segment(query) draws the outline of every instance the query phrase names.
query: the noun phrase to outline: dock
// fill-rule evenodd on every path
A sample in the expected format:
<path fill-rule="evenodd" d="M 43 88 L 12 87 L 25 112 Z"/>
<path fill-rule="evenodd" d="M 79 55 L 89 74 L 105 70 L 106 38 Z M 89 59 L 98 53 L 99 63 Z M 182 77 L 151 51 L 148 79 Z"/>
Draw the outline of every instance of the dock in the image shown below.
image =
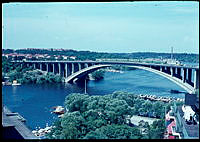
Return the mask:
<path fill-rule="evenodd" d="M 6 106 L 3 106 L 2 109 L 2 118 L 3 134 L 3 139 L 38 139 L 32 132 L 30 129 L 29 130 L 25 124 L 25 120 L 26 121 L 19 113 L 14 113 L 9 110 Z"/>

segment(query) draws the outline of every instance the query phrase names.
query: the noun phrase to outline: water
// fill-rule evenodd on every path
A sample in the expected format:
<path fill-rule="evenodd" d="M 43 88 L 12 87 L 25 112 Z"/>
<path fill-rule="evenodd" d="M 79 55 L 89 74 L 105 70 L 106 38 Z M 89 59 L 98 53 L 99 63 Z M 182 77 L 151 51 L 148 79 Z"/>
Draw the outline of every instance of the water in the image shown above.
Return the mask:
<path fill-rule="evenodd" d="M 46 122 L 50 125 L 57 119 L 57 115 L 51 113 L 51 107 L 59 105 L 63 105 L 66 96 L 71 93 L 84 93 L 84 84 L 74 85 L 76 84 L 48 84 L 42 85 L 28 84 L 30 85 L 14 86 L 2 86 L 2 98 L 3 104 L 5 104 L 11 111 L 18 112 L 27 120 L 26 124 L 32 129 L 39 126 L 42 128 L 46 126 Z M 171 81 L 166 79 L 163 77 L 148 71 L 142 70 L 134 70 L 132 71 L 126 71 L 123 73 L 106 72 L 104 80 L 98 81 L 89 81 L 87 84 L 87 93 L 90 95 L 103 95 L 112 93 L 115 91 L 123 91 L 132 92 L 138 94 L 150 94 L 160 96 L 169 96 L 173 97 L 184 98 L 184 93 L 178 94 L 171 94 L 169 91 L 173 89 L 181 91 L 185 91 L 183 89 Z"/>

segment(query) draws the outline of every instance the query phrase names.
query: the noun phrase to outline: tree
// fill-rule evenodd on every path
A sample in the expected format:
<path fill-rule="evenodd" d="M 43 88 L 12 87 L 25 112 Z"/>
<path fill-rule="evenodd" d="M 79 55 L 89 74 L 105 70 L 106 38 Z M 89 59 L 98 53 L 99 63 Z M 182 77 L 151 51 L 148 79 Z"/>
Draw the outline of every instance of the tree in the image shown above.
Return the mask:
<path fill-rule="evenodd" d="M 91 96 L 84 94 L 74 93 L 67 96 L 64 103 L 66 109 L 69 109 L 60 120 L 59 124 L 56 128 L 52 130 L 51 136 L 48 138 L 69 139 L 83 139 L 81 138 L 88 139 L 135 139 L 158 138 L 162 138 L 165 128 L 164 121 L 156 121 L 150 126 L 146 122 L 144 127 L 148 130 L 148 134 L 141 134 L 138 128 L 129 126 L 126 122 L 127 115 L 132 115 L 134 110 L 135 115 L 140 113 L 137 111 L 143 111 L 145 112 L 150 109 L 145 107 L 151 106 L 156 107 L 155 105 L 162 106 L 162 103 L 158 103 L 152 104 L 148 101 L 140 99 L 131 94 L 124 92 L 116 92 L 108 95 L 100 96 Z M 133 107 L 129 106 L 127 102 L 131 97 L 133 102 L 129 102 Z"/>
<path fill-rule="evenodd" d="M 99 71 L 95 71 L 91 73 L 93 79 L 94 78 L 96 80 L 100 80 L 104 78 L 104 75 L 105 71 L 101 70 L 97 70 Z"/>
<path fill-rule="evenodd" d="M 77 111 L 83 112 L 87 110 L 87 106 L 89 102 L 87 100 L 89 96 L 84 94 L 77 93 L 73 93 L 69 95 L 68 95 L 65 100 L 65 106 L 70 112 Z"/>
<path fill-rule="evenodd" d="M 83 139 L 108 139 L 108 138 L 105 134 L 101 133 L 100 133 L 97 131 L 92 131 L 88 133 L 87 134 Z"/>
<path fill-rule="evenodd" d="M 143 136 L 140 133 L 139 129 L 125 125 L 119 125 L 113 124 L 111 125 L 107 125 L 95 130 L 96 131 L 91 132 L 90 134 L 98 134 L 98 138 L 100 136 L 104 136 L 100 138 L 103 139 L 101 138 L 116 139 L 129 139 L 136 138 L 140 138 Z M 93 136 L 93 138 L 97 138 L 94 135 Z"/>
<path fill-rule="evenodd" d="M 165 126 L 165 122 L 164 119 L 162 120 L 154 121 L 152 125 L 150 126 L 149 133 L 148 134 L 150 139 L 162 139 L 166 128 Z"/>

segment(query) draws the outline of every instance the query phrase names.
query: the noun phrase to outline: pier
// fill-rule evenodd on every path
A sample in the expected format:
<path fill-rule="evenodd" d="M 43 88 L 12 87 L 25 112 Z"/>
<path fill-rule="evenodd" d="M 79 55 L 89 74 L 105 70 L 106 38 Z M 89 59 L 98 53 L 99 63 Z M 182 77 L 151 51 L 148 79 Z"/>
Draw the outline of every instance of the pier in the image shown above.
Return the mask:
<path fill-rule="evenodd" d="M 19 113 L 14 113 L 9 110 L 6 106 L 3 106 L 2 111 L 2 119 L 3 135 L 3 139 L 38 139 L 37 137 L 33 135 L 30 129 L 29 130 L 25 124 L 25 120 L 26 121 Z"/>

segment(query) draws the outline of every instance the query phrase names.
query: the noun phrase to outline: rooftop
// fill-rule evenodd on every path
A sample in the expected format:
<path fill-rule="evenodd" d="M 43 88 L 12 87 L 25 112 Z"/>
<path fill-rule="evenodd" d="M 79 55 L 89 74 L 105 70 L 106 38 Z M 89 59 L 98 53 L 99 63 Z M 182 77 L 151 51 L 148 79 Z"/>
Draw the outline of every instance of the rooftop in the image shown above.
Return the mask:
<path fill-rule="evenodd" d="M 178 106 L 178 110 L 176 111 L 179 111 L 179 115 L 180 114 L 183 125 L 185 128 L 189 137 L 198 137 L 199 139 L 199 123 L 195 124 L 187 124 L 184 118 L 183 119 L 184 113 L 182 110 L 182 106 Z"/>

